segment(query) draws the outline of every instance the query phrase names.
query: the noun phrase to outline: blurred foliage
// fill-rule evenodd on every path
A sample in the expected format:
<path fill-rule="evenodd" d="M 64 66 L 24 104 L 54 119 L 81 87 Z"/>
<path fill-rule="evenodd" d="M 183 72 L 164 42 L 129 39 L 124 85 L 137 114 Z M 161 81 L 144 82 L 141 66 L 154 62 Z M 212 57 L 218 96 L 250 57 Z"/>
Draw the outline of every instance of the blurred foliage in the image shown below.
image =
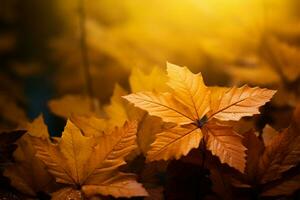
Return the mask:
<path fill-rule="evenodd" d="M 278 90 L 273 100 L 261 109 L 262 115 L 251 118 L 243 118 L 239 125 L 228 121 L 240 134 L 255 128 L 260 138 L 267 123 L 277 130 L 287 127 L 291 119 L 292 111 L 300 101 L 300 1 L 296 0 L 184 0 L 153 0 L 149 1 L 131 0 L 83 0 L 84 4 L 87 48 L 90 75 L 86 76 L 82 57 L 81 36 L 79 10 L 80 0 L 0 0 L 0 131 L 8 132 L 17 128 L 25 128 L 28 121 L 43 113 L 51 135 L 56 136 L 60 133 L 67 118 L 77 121 L 101 124 L 96 128 L 103 129 L 122 124 L 126 120 L 139 120 L 138 136 L 139 152 L 134 152 L 126 158 L 133 165 L 137 162 L 144 162 L 142 156 L 136 157 L 138 153 L 146 153 L 156 134 L 166 125 L 160 119 L 147 115 L 143 110 L 135 110 L 124 101 L 120 96 L 133 92 L 146 91 L 161 92 L 167 90 L 165 83 L 167 79 L 165 71 L 166 61 L 188 67 L 194 72 L 201 72 L 208 86 L 227 86 L 247 84 L 251 86 L 259 86 Z M 194 178 L 192 182 L 195 187 L 202 185 L 209 186 L 207 172 L 195 167 L 193 162 L 190 166 L 181 161 L 172 163 L 168 166 L 165 193 L 168 197 L 174 190 L 172 183 L 177 181 L 187 185 L 181 178 L 186 176 Z M 159 199 L 162 195 L 161 177 L 157 177 L 157 171 L 166 171 L 166 166 L 161 167 L 158 163 L 155 170 L 147 164 L 139 173 L 144 183 L 151 185 L 149 192 Z M 88 118 L 77 118 L 73 115 L 88 115 Z M 93 95 L 88 91 L 87 84 L 91 86 Z M 100 121 L 95 117 L 103 117 Z M 178 170 L 184 173 L 177 174 Z M 215 172 L 211 171 L 213 177 Z"/>
<path fill-rule="evenodd" d="M 229 66 L 244 63 L 252 65 L 247 63 L 250 58 L 257 59 L 258 65 L 266 59 L 261 57 L 261 50 L 267 48 L 266 40 L 273 37 L 279 37 L 288 42 L 296 45 L 300 31 L 300 26 L 297 16 L 296 1 L 265 0 L 245 1 L 230 1 L 224 2 L 219 0 L 205 1 L 188 0 L 184 1 L 174 0 L 170 1 L 151 1 L 145 2 L 133 0 L 125 1 L 105 0 L 101 1 L 91 1 L 86 4 L 89 55 L 92 65 L 93 88 L 105 85 L 101 90 L 95 90 L 97 97 L 107 100 L 112 91 L 114 82 L 126 83 L 126 77 L 131 67 L 150 68 L 155 65 L 164 66 L 166 61 L 178 64 L 190 66 L 194 71 L 201 71 L 209 75 L 207 79 L 212 84 L 227 83 L 231 78 L 226 76 Z M 84 85 L 82 73 L 80 51 L 78 47 L 78 16 L 77 9 L 78 5 L 76 1 L 63 1 L 57 5 L 66 25 L 62 34 L 51 41 L 50 46 L 54 49 L 53 58 L 59 61 L 59 68 L 55 77 L 55 82 L 59 93 L 72 92 L 81 92 Z M 234 80 L 240 74 L 232 76 Z"/>
<path fill-rule="evenodd" d="M 103 101 L 108 101 L 116 82 L 120 83 L 123 87 L 128 88 L 127 78 L 131 68 L 143 68 L 147 71 L 154 66 L 164 67 L 167 61 L 181 65 L 189 66 L 193 71 L 202 71 L 210 84 L 229 85 L 235 82 L 265 85 L 276 87 L 298 80 L 299 72 L 299 66 L 295 64 L 298 57 L 298 46 L 300 41 L 299 4 L 297 0 L 253 0 L 240 1 L 236 0 L 226 1 L 216 0 L 204 1 L 190 0 L 142 1 L 92 0 L 85 2 L 88 53 L 91 65 L 91 76 L 93 88 L 96 97 Z M 0 52 L 8 59 L 7 52 L 12 51 L 12 58 L 3 64 L 8 66 L 8 71 L 18 77 L 28 77 L 43 73 L 50 76 L 50 84 L 54 86 L 54 92 L 51 96 L 57 97 L 69 93 L 83 94 L 85 89 L 85 78 L 83 74 L 82 61 L 79 41 L 80 37 L 78 7 L 78 1 L 65 0 L 61 1 L 42 2 L 34 0 L 28 2 L 3 0 L 0 16 L 4 29 L 0 34 Z M 275 63 L 280 58 L 280 73 Z M 291 98 L 297 99 L 294 94 L 299 92 L 297 88 L 293 93 Z M 290 92 L 285 87 L 281 87 L 285 94 Z M 266 51 L 271 51 L 273 56 L 267 55 Z M 294 100 L 288 103 L 294 105 Z M 264 74 L 269 74 L 265 79 Z"/>
<path fill-rule="evenodd" d="M 271 106 L 273 112 L 279 112 L 284 116 L 290 116 L 282 110 L 290 110 L 299 102 L 300 84 L 299 48 L 300 38 L 299 2 L 295 0 L 249 0 L 243 1 L 233 0 L 229 1 L 213 0 L 208 1 L 188 0 L 145 1 L 131 0 L 124 1 L 110 0 L 84 1 L 86 37 L 88 58 L 90 62 L 90 80 L 94 95 L 96 106 L 107 104 L 112 95 L 116 82 L 129 92 L 133 82 L 138 82 L 132 90 L 151 87 L 145 77 L 138 80 L 128 79 L 132 69 L 135 77 L 139 77 L 139 69 L 147 74 L 154 73 L 148 77 L 158 77 L 151 81 L 159 83 L 166 61 L 190 67 L 193 72 L 201 71 L 209 85 L 224 85 L 243 84 L 258 85 L 279 90 Z M 0 26 L 1 102 L 10 102 L 1 104 L 1 129 L 8 129 L 19 126 L 28 117 L 33 118 L 41 112 L 46 113 L 46 122 L 49 117 L 47 103 L 49 99 L 70 95 L 76 95 L 81 98 L 88 98 L 87 82 L 82 61 L 80 42 L 79 9 L 79 1 L 46 1 L 30 0 L 26 2 L 18 0 L 2 0 L 0 8 Z M 277 115 L 272 115 L 272 119 L 264 119 L 260 127 L 267 123 L 272 123 L 277 128 L 285 125 L 278 122 Z M 67 106 L 65 111 L 61 110 L 61 115 L 68 111 Z M 77 109 L 85 110 L 84 106 Z M 152 72 L 153 66 L 157 66 Z"/>

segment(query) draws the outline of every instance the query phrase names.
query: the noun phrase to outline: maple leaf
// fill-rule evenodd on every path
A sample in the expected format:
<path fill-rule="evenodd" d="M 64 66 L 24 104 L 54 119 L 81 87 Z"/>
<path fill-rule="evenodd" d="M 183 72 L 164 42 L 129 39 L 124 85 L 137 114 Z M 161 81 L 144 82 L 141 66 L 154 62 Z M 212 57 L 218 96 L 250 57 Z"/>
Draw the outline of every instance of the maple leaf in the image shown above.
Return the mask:
<path fill-rule="evenodd" d="M 96 117 L 97 116 L 85 116 L 71 115 L 73 116 L 69 119 L 83 132 L 84 136 L 94 136 L 96 137 L 103 136 L 104 132 L 110 130 L 111 125 L 108 120 Z"/>
<path fill-rule="evenodd" d="M 146 196 L 147 193 L 140 184 L 136 182 L 134 174 L 126 174 L 118 171 L 118 167 L 125 164 L 124 157 L 137 147 L 135 143 L 136 135 L 136 122 L 126 122 L 122 128 L 115 128 L 112 132 L 97 136 L 84 136 L 81 132 L 79 128 L 74 125 L 71 121 L 67 121 L 67 124 L 61 138 L 57 143 L 53 143 L 48 139 L 44 139 L 36 137 L 31 137 L 37 152 L 36 156 L 44 162 L 47 167 L 49 172 L 55 177 L 57 182 L 68 185 L 64 190 L 54 194 L 62 198 L 61 196 L 78 193 L 76 191 L 81 190 L 85 196 L 89 197 L 97 194 L 110 195 L 118 197 Z"/>
<path fill-rule="evenodd" d="M 166 85 L 167 80 L 167 76 L 166 75 L 161 68 L 157 67 L 153 67 L 150 73 L 146 74 L 138 68 L 133 68 L 131 74 L 129 78 L 130 87 L 132 92 L 149 91 L 167 91 L 168 89 Z"/>
<path fill-rule="evenodd" d="M 270 100 L 270 98 L 274 95 L 276 91 L 272 90 L 264 89 L 258 88 L 260 87 L 251 88 L 245 85 L 239 88 L 235 87 L 227 89 L 223 88 L 216 88 L 218 87 L 213 88 L 212 92 L 211 105 L 212 103 L 211 113 L 208 117 L 213 117 L 222 120 L 238 120 L 246 116 L 251 116 L 255 114 L 259 114 L 258 108 L 263 105 Z"/>
<path fill-rule="evenodd" d="M 197 148 L 204 135 L 204 141 L 209 140 L 208 144 L 213 153 L 218 156 L 220 160 L 243 172 L 245 164 L 241 164 L 241 159 L 233 160 L 236 156 L 237 151 L 245 163 L 245 148 L 241 145 L 242 137 L 240 137 L 228 128 L 224 129 L 221 135 L 219 131 L 209 131 L 205 127 L 208 123 L 213 123 L 213 118 L 224 120 L 238 120 L 244 116 L 249 116 L 259 113 L 258 107 L 266 103 L 274 95 L 275 91 L 257 88 L 249 88 L 247 85 L 240 88 L 219 88 L 215 87 L 211 89 L 204 84 L 201 74 L 193 74 L 185 67 L 181 67 L 168 63 L 167 68 L 169 79 L 168 85 L 173 91 L 164 93 L 150 92 L 144 92 L 134 93 L 123 97 L 138 107 L 147 111 L 151 115 L 160 117 L 163 121 L 175 123 L 175 127 L 158 134 L 147 155 L 147 159 L 151 161 L 154 160 L 176 158 L 177 160 L 180 156 L 185 155 L 193 148 Z M 235 147 L 234 152 L 231 148 L 225 148 L 231 145 Z M 222 150 L 216 150 L 222 145 Z M 229 145 L 229 141 L 233 143 Z"/>
<path fill-rule="evenodd" d="M 191 129 L 185 128 L 178 126 L 175 127 L 167 130 L 161 133 L 157 134 L 157 139 L 152 143 L 151 148 L 148 152 L 147 155 L 147 159 L 150 160 L 161 160 L 159 159 L 167 160 L 172 157 L 174 157 L 178 159 L 183 155 L 187 155 L 190 150 L 190 149 L 198 147 L 201 139 L 202 137 L 201 130 L 200 130 L 196 127 L 195 127 Z"/>
<path fill-rule="evenodd" d="M 129 93 L 127 91 L 117 84 L 116 83 L 113 95 L 110 100 L 110 104 L 105 106 L 104 107 L 104 111 L 108 117 L 107 124 L 112 124 L 107 127 L 111 127 L 116 125 L 118 126 L 122 124 L 127 120 L 134 120 L 138 121 L 137 141 L 139 149 L 142 153 L 146 155 L 146 153 L 149 149 L 151 144 L 155 139 L 155 135 L 165 129 L 168 124 L 164 123 L 159 117 L 151 116 L 146 112 L 127 103 L 127 101 L 121 97 Z M 163 73 L 161 69 L 157 67 L 154 67 L 149 74 L 145 73 L 137 68 L 133 69 L 129 78 L 131 91 L 135 92 L 143 90 L 158 91 L 167 91 L 166 80 L 167 78 L 165 73 Z"/>
<path fill-rule="evenodd" d="M 94 114 L 99 115 L 100 111 L 99 112 L 99 107 L 97 99 L 93 99 L 89 97 L 85 96 L 75 95 L 66 95 L 61 98 L 57 99 L 49 100 L 48 105 L 51 111 L 55 114 L 66 119 L 71 117 L 73 115 L 92 115 Z"/>
<path fill-rule="evenodd" d="M 46 167 L 40 160 L 35 157 L 36 152 L 30 139 L 32 135 L 39 138 L 47 138 L 49 137 L 47 128 L 43 121 L 43 117 L 40 116 L 27 126 L 27 133 L 22 136 L 17 142 L 18 147 L 13 155 L 15 162 L 5 168 L 4 175 L 10 179 L 12 185 L 17 189 L 23 193 L 32 196 L 36 196 L 39 191 L 48 192 L 52 191 L 56 187 L 54 181 L 52 177 L 45 168 Z"/>
<path fill-rule="evenodd" d="M 114 89 L 113 94 L 110 100 L 110 104 L 109 105 L 105 105 L 103 109 L 106 114 L 107 115 L 109 120 L 112 125 L 117 126 L 118 126 L 122 125 L 125 121 L 129 119 L 129 111 L 130 113 L 133 108 L 131 108 L 127 105 L 125 104 L 124 99 L 123 99 L 120 97 L 127 94 L 127 91 L 120 86 L 121 85 L 116 84 Z"/>
<path fill-rule="evenodd" d="M 232 127 L 230 127 L 218 124 L 208 123 L 204 128 L 208 134 L 207 137 L 208 137 L 206 141 L 207 143 L 207 148 L 211 151 L 213 155 L 218 155 L 219 158 L 222 163 L 226 163 L 230 166 L 233 166 L 238 169 L 244 169 L 246 164 L 245 161 L 245 155 L 246 157 L 245 151 L 246 149 L 241 142 L 242 140 L 242 136 L 238 134 L 234 131 Z"/>
<path fill-rule="evenodd" d="M 111 104 L 107 107 L 103 107 L 108 112 L 108 108 L 112 111 L 107 114 L 111 117 L 107 120 L 107 124 L 111 124 L 111 126 L 117 125 L 127 120 L 135 120 L 138 122 L 137 139 L 138 146 L 140 151 L 145 154 L 148 150 L 150 148 L 150 144 L 155 140 L 155 134 L 163 130 L 166 125 L 160 118 L 153 116 L 148 115 L 146 112 L 133 106 L 128 104 L 120 95 L 115 96 L 115 91 L 114 94 L 115 101 L 111 101 Z"/>

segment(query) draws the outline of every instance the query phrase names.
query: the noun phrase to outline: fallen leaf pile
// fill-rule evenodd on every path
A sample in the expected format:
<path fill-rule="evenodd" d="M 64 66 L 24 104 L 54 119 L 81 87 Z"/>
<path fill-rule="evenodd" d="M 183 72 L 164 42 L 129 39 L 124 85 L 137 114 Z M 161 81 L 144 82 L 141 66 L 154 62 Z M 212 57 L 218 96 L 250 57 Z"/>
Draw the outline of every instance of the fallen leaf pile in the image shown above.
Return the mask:
<path fill-rule="evenodd" d="M 233 181 L 236 185 L 238 187 L 256 188 L 264 196 L 270 196 L 291 195 L 296 190 L 300 188 L 299 170 L 300 154 L 300 148 L 299 144 L 300 140 L 300 107 L 296 107 L 293 118 L 289 127 L 279 132 L 276 131 L 267 125 L 263 132 L 263 140 L 258 138 L 253 131 L 248 132 L 245 137 L 246 145 L 248 149 L 247 167 L 244 176 L 240 177 L 239 182 Z"/>
<path fill-rule="evenodd" d="M 148 74 L 134 68 L 129 80 L 131 94 L 117 84 L 109 104 L 99 105 L 97 99 L 75 95 L 69 95 L 49 102 L 50 110 L 67 121 L 61 137 L 51 137 L 42 116 L 24 126 L 26 131 L 7 132 L 0 135 L 4 139 L 1 145 L 1 160 L 5 162 L 3 174 L 9 181 L 11 188 L 4 191 L 17 190 L 12 193 L 21 199 L 52 199 L 56 200 L 73 199 L 91 199 L 142 198 L 155 200 L 162 199 L 244 199 L 285 196 L 292 196 L 299 188 L 299 138 L 300 111 L 298 106 L 295 110 L 289 127 L 278 132 L 267 124 L 260 134 L 255 129 L 256 118 L 260 112 L 260 108 L 270 101 L 276 91 L 269 89 L 249 86 L 231 87 L 206 86 L 201 73 L 194 74 L 188 68 L 167 63 L 167 73 L 156 67 Z M 236 188 L 242 188 L 244 193 L 236 192 Z"/>
<path fill-rule="evenodd" d="M 230 0 L 162 0 L 145 1 L 129 0 L 101 0 L 97 1 L 79 0 L 24 1 L 20 0 L 1 0 L 0 7 L 0 200 L 108 200 L 125 199 L 142 200 L 289 200 L 300 199 L 300 9 L 300 0 Z"/>
<path fill-rule="evenodd" d="M 97 195 L 110 195 L 117 197 L 147 196 L 147 192 L 135 179 L 135 174 L 119 172 L 118 167 L 125 164 L 124 157 L 136 148 L 135 140 L 137 127 L 135 122 L 126 122 L 123 127 L 115 128 L 109 133 L 102 132 L 98 136 L 88 132 L 86 133 L 81 131 L 85 127 L 77 126 L 70 121 L 68 121 L 61 138 L 50 138 L 41 116 L 29 126 L 28 132 L 18 141 L 19 146 L 14 155 L 16 162 L 5 169 L 4 175 L 10 179 L 12 185 L 24 194 L 35 198 L 39 192 L 51 193 L 52 199 L 83 199 L 87 197 L 93 197 Z"/>

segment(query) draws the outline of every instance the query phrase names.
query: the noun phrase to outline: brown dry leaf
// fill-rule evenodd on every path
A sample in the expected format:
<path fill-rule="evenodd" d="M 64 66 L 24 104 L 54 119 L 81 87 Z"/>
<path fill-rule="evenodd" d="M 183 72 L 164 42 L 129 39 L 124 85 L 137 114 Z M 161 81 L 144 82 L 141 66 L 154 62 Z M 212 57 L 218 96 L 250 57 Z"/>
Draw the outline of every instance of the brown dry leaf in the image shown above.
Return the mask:
<path fill-rule="evenodd" d="M 61 98 L 57 99 L 49 100 L 48 105 L 51 111 L 55 114 L 66 119 L 71 117 L 73 115 L 92 115 L 94 114 L 99 115 L 100 113 L 99 103 L 97 99 L 92 99 L 86 96 L 74 95 L 66 95 Z"/>
<path fill-rule="evenodd" d="M 238 176 L 234 175 L 231 181 L 234 186 L 239 187 L 252 187 L 259 191 L 261 196 L 268 196 L 289 195 L 291 194 L 300 188 L 299 181 L 299 169 L 297 173 L 297 167 L 299 163 L 299 130 L 300 110 L 298 106 L 295 111 L 292 121 L 289 127 L 281 132 L 274 133 L 274 130 L 270 127 L 265 128 L 263 134 L 269 135 L 271 130 L 271 136 L 264 142 L 256 136 L 253 130 L 246 133 L 244 142 L 246 147 L 248 148 L 247 153 L 247 164 L 245 174 Z M 283 173 L 288 174 L 283 177 Z"/>
<path fill-rule="evenodd" d="M 11 181 L 11 184 L 17 189 L 23 193 L 32 196 L 36 196 L 38 192 L 42 191 L 47 192 L 51 191 L 54 186 L 54 180 L 51 175 L 47 172 L 46 167 L 40 160 L 35 157 L 36 152 L 30 139 L 31 136 L 46 139 L 49 137 L 47 128 L 43 121 L 43 117 L 40 116 L 27 126 L 28 132 L 19 139 L 17 143 L 18 147 L 14 154 L 15 163 L 7 167 L 4 172 L 4 176 L 8 177 Z"/>
<path fill-rule="evenodd" d="M 124 157 L 137 147 L 135 143 L 136 135 L 136 123 L 132 122 L 126 122 L 122 128 L 115 128 L 112 132 L 101 135 L 97 137 L 93 135 L 88 137 L 83 135 L 91 135 L 91 133 L 87 134 L 82 134 L 79 128 L 74 125 L 71 121 L 68 121 L 61 138 L 58 142 L 54 144 L 49 140 L 36 137 L 31 138 L 37 151 L 37 157 L 43 161 L 47 166 L 50 173 L 55 177 L 57 182 L 65 184 L 72 188 L 76 188 L 80 187 L 85 196 L 89 197 L 97 194 L 110 195 L 118 197 L 146 196 L 147 193 L 140 184 L 136 182 L 134 174 L 125 174 L 118 171 L 118 167 L 125 164 Z M 63 192 L 60 195 L 70 194 L 67 192 Z"/>
<path fill-rule="evenodd" d="M 295 176 L 278 184 L 270 189 L 263 192 L 262 195 L 263 196 L 276 196 L 287 195 L 291 195 L 296 191 L 300 189 L 300 174 L 299 174 Z"/>
<path fill-rule="evenodd" d="M 240 88 L 220 88 L 216 87 L 210 88 L 206 87 L 203 81 L 201 74 L 193 74 L 185 67 L 181 67 L 168 63 L 167 68 L 169 79 L 168 84 L 172 90 L 169 92 L 160 93 L 154 92 L 144 92 L 134 93 L 123 97 L 138 107 L 147 111 L 151 115 L 159 117 L 164 121 L 176 124 L 176 126 L 164 131 L 157 135 L 156 140 L 152 143 L 151 148 L 146 156 L 149 161 L 162 159 L 167 160 L 173 158 L 177 159 L 186 154 L 193 148 L 197 148 L 203 136 L 202 129 L 215 117 L 224 120 L 238 120 L 244 116 L 249 116 L 258 113 L 258 107 L 262 105 L 270 99 L 275 92 L 271 90 L 256 88 L 250 88 L 247 86 Z M 239 153 L 240 158 L 237 156 L 233 156 L 239 160 L 226 159 L 228 152 L 217 151 L 213 152 L 223 161 L 243 172 L 245 164 L 240 163 L 245 162 L 244 153 L 245 148 L 241 145 L 241 137 L 237 136 L 233 138 L 238 138 L 233 145 Z M 214 144 L 218 137 L 204 137 L 204 140 L 210 139 L 209 144 Z M 221 134 L 229 134 L 228 137 L 233 137 L 230 131 L 225 131 Z"/>
<path fill-rule="evenodd" d="M 256 182 L 258 178 L 257 175 L 257 166 L 260 158 L 264 150 L 264 146 L 263 142 L 259 139 L 253 130 L 251 130 L 244 134 L 245 147 L 246 145 L 247 149 L 247 160 L 246 164 L 247 164 L 245 172 L 246 178 L 248 183 L 252 183 Z"/>
<path fill-rule="evenodd" d="M 12 160 L 12 155 L 15 150 L 17 147 L 18 146 L 14 143 L 27 131 L 21 130 L 15 130 L 17 131 L 5 132 L 0 133 L 0 166 L 2 166 L 2 164 L 7 164 L 5 163 Z"/>
<path fill-rule="evenodd" d="M 259 168 L 261 173 L 262 178 L 262 183 L 268 182 L 276 179 L 280 177 L 283 172 L 288 170 L 300 162 L 300 134 L 299 136 L 300 128 L 300 107 L 298 106 L 294 112 L 294 116 L 291 123 L 289 127 L 274 137 L 268 144 L 260 160 L 259 164 Z"/>

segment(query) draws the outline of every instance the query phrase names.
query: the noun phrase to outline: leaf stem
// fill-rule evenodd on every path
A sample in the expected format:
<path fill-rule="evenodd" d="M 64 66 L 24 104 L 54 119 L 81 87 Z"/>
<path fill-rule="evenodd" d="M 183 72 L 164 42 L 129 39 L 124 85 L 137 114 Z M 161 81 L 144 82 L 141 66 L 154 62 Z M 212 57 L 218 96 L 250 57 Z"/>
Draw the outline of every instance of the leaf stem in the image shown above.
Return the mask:
<path fill-rule="evenodd" d="M 82 64 L 84 72 L 86 88 L 87 93 L 90 98 L 90 105 L 92 110 L 95 110 L 95 106 L 93 100 L 94 94 L 92 86 L 92 81 L 90 67 L 90 62 L 88 54 L 88 49 L 86 39 L 87 35 L 86 30 L 86 17 L 84 0 L 78 0 L 79 23 L 80 39 L 80 47 L 82 59 Z"/>
<path fill-rule="evenodd" d="M 206 153 L 206 144 L 204 136 L 201 141 L 201 146 L 202 156 L 202 160 L 201 169 L 204 169 L 205 167 Z"/>

